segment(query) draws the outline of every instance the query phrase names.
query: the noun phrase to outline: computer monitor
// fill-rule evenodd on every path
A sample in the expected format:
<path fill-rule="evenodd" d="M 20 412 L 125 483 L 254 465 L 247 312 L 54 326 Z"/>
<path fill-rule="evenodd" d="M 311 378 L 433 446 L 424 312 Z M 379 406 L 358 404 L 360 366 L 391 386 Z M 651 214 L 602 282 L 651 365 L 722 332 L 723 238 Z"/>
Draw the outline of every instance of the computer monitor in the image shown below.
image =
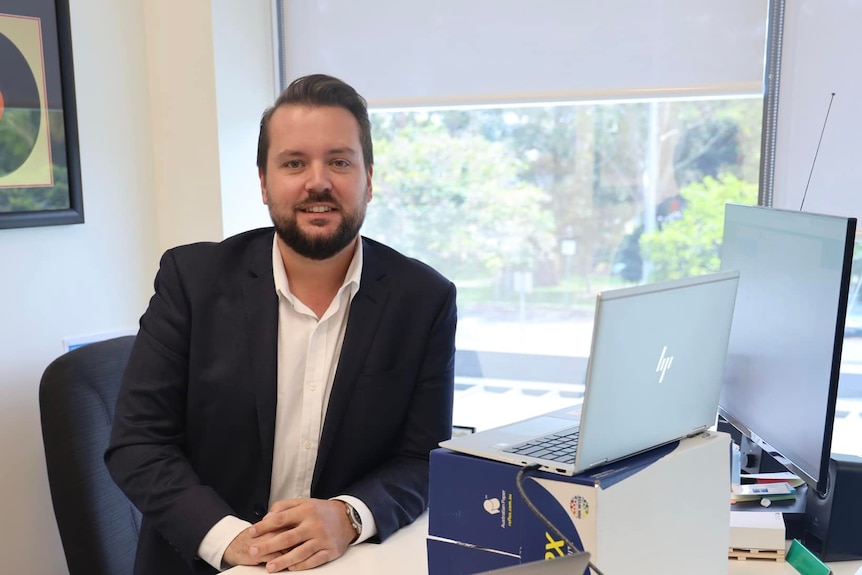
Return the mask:
<path fill-rule="evenodd" d="M 854 244 L 856 219 L 754 206 L 727 204 L 725 212 L 724 233 L 721 251 L 721 270 L 740 270 L 740 278 L 728 351 L 725 379 L 719 401 L 719 414 L 742 433 L 744 437 L 770 455 L 822 495 L 826 490 Z"/>

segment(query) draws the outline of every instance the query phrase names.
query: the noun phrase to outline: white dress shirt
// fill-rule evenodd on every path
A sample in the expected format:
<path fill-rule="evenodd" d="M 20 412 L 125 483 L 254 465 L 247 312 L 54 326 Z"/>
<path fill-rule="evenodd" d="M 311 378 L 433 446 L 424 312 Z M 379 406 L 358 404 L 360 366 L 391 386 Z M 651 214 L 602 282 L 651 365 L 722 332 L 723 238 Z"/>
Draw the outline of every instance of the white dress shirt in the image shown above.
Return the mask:
<path fill-rule="evenodd" d="M 342 285 L 328 308 L 320 318 L 290 292 L 288 281 L 275 236 L 272 253 L 275 287 L 278 299 L 277 399 L 270 504 L 279 500 L 310 497 L 311 485 L 321 432 L 344 337 L 351 302 L 359 288 L 363 259 L 362 242 L 358 240 L 355 252 Z M 223 555 L 230 542 L 251 524 L 234 516 L 226 516 L 209 531 L 199 546 L 198 556 L 217 569 L 221 569 Z M 354 497 L 343 495 L 336 498 L 351 504 L 359 513 L 362 520 L 362 533 L 354 543 L 359 543 L 376 534 L 376 523 L 367 505 Z"/>

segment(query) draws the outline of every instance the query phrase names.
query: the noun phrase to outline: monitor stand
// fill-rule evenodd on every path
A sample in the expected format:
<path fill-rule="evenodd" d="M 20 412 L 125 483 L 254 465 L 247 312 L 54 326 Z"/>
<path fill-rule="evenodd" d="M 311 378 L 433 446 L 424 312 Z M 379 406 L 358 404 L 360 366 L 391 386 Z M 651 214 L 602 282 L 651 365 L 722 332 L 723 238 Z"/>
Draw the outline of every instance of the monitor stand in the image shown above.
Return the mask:
<path fill-rule="evenodd" d="M 851 455 L 832 454 L 830 461 L 826 495 L 821 495 L 810 489 L 806 497 L 801 542 L 824 561 L 862 560 L 862 539 L 859 535 L 859 529 L 862 522 L 862 458 Z"/>
<path fill-rule="evenodd" d="M 741 471 L 748 473 L 762 473 L 787 472 L 786 468 L 767 452 L 764 452 L 760 446 L 740 434 L 739 437 L 733 438 L 740 450 L 740 460 Z"/>

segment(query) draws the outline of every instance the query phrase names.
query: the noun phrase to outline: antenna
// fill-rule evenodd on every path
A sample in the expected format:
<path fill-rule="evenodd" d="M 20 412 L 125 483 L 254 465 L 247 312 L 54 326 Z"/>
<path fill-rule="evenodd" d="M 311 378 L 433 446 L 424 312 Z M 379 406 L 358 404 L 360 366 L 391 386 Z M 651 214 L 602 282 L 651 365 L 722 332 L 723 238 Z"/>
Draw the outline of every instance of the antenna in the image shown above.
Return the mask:
<path fill-rule="evenodd" d="M 836 93 L 832 92 L 824 120 L 821 132 L 808 178 L 799 210 L 801 212 L 803 209 L 811 179 L 819 152 L 831 108 Z"/>

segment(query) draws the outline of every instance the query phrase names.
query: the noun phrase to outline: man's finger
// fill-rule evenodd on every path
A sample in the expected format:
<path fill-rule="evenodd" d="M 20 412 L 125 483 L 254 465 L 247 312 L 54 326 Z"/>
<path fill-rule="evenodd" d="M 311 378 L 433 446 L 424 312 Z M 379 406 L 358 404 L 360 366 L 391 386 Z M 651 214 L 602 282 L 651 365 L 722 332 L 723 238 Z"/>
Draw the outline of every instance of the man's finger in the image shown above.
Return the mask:
<path fill-rule="evenodd" d="M 330 549 L 319 549 L 316 541 L 310 540 L 292 549 L 283 555 L 267 562 L 266 567 L 267 571 L 272 572 L 278 572 L 289 568 L 291 570 L 303 570 L 318 566 L 322 564 L 330 561 L 336 557 Z"/>
<path fill-rule="evenodd" d="M 248 565 L 259 565 L 276 559 L 282 556 L 284 554 L 281 552 L 273 553 L 259 557 L 250 555 Z"/>
<path fill-rule="evenodd" d="M 329 562 L 339 557 L 340 556 L 336 554 L 330 549 L 324 549 L 313 554 L 306 560 L 292 565 L 290 570 L 305 570 L 314 568 Z"/>
<path fill-rule="evenodd" d="M 249 551 L 250 555 L 254 557 L 261 556 L 267 556 L 274 553 L 285 553 L 304 542 L 307 538 L 299 528 L 294 529 L 289 529 L 273 535 L 258 539 L 254 539 L 250 542 Z"/>
<path fill-rule="evenodd" d="M 272 532 L 279 531 L 293 527 L 296 523 L 297 516 L 289 509 L 276 512 L 271 512 L 266 515 L 258 522 L 253 525 L 250 529 L 250 533 L 252 537 L 258 537 L 264 534 Z"/>
<path fill-rule="evenodd" d="M 269 513 L 284 511 L 301 505 L 305 501 L 308 499 L 298 499 L 293 499 L 279 500 L 273 503 L 269 509 Z"/>
<path fill-rule="evenodd" d="M 225 552 L 223 559 L 230 565 L 256 565 L 265 563 L 280 556 L 282 552 L 269 552 L 259 553 L 252 555 L 250 547 L 253 541 L 246 531 L 235 538 L 228 547 Z"/>

